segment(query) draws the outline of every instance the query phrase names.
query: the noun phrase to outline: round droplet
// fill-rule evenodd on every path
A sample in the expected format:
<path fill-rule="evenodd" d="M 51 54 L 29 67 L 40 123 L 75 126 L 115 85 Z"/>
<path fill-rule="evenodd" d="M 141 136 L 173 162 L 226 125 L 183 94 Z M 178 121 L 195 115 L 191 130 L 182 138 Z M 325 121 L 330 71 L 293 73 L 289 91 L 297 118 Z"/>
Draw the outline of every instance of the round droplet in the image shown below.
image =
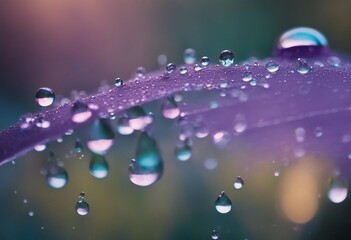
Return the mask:
<path fill-rule="evenodd" d="M 94 153 L 103 155 L 104 154 L 111 148 L 114 142 L 114 133 L 108 119 L 105 119 L 101 118 L 96 120 L 95 121 L 92 126 L 90 139 L 87 143 L 88 148 Z"/>
<path fill-rule="evenodd" d="M 215 207 L 218 212 L 223 214 L 227 213 L 231 210 L 232 204 L 231 200 L 229 198 L 225 193 L 223 190 L 220 195 L 218 197 L 215 202 Z"/>
<path fill-rule="evenodd" d="M 51 106 L 55 99 L 55 94 L 53 90 L 49 88 L 43 87 L 44 88 L 39 88 L 36 93 L 35 98 L 36 102 L 41 106 L 44 107 Z"/>
<path fill-rule="evenodd" d="M 176 65 L 174 63 L 170 63 L 168 64 L 167 64 L 166 68 L 166 72 L 169 73 L 171 73 L 176 70 Z"/>
<path fill-rule="evenodd" d="M 298 58 L 297 63 L 297 71 L 301 74 L 307 74 L 310 70 L 310 69 L 309 65 L 308 65 L 306 60 L 302 58 Z"/>
<path fill-rule="evenodd" d="M 204 167 L 208 170 L 212 170 L 216 168 L 218 164 L 217 160 L 212 158 L 208 158 L 210 159 L 206 159 L 204 162 Z"/>
<path fill-rule="evenodd" d="M 196 61 L 196 53 L 194 49 L 189 48 L 185 50 L 183 55 L 184 61 L 187 64 L 194 64 Z"/>
<path fill-rule="evenodd" d="M 129 135 L 133 133 L 134 131 L 134 130 L 129 124 L 128 118 L 125 116 L 121 116 L 117 121 L 117 123 L 116 128 L 118 132 L 122 135 Z"/>
<path fill-rule="evenodd" d="M 49 161 L 50 163 L 48 164 L 50 164 L 46 172 L 46 179 L 49 186 L 56 189 L 59 189 L 63 187 L 67 184 L 68 180 L 68 175 L 66 171 L 62 166 L 58 164 L 57 160 L 51 152 L 50 154 Z"/>
<path fill-rule="evenodd" d="M 229 50 L 226 50 L 222 51 L 219 57 L 219 61 L 223 66 L 227 67 L 231 66 L 234 62 L 234 56 L 233 52 L 232 52 Z"/>
<path fill-rule="evenodd" d="M 45 150 L 46 149 L 46 145 L 44 144 L 39 144 L 35 146 L 34 149 L 35 151 L 40 152 Z"/>
<path fill-rule="evenodd" d="M 242 178 L 239 176 L 238 176 L 234 182 L 234 188 L 236 189 L 240 189 L 244 186 L 244 182 Z"/>
<path fill-rule="evenodd" d="M 32 217 L 33 215 L 34 217 L 34 212 L 32 211 L 30 211 L 29 210 L 28 215 Z"/>
<path fill-rule="evenodd" d="M 318 127 L 320 126 L 316 127 L 314 130 L 314 133 L 316 137 L 321 137 L 323 135 L 323 131 L 322 127 Z"/>
<path fill-rule="evenodd" d="M 120 87 L 123 86 L 124 83 L 122 79 L 120 78 L 116 78 L 115 81 L 115 85 L 116 87 Z"/>
<path fill-rule="evenodd" d="M 268 62 L 265 66 L 268 72 L 269 71 L 270 73 L 274 73 L 278 71 L 279 69 L 279 64 L 278 64 L 274 62 Z"/>
<path fill-rule="evenodd" d="M 174 119 L 178 117 L 180 113 L 180 110 L 178 106 L 173 97 L 168 97 L 165 101 L 161 106 L 161 110 L 162 114 L 165 118 L 172 119 Z"/>
<path fill-rule="evenodd" d="M 214 240 L 219 239 L 219 235 L 216 230 L 213 230 L 211 234 L 211 238 L 214 239 Z"/>
<path fill-rule="evenodd" d="M 75 209 L 78 214 L 82 216 L 84 216 L 88 214 L 90 209 L 89 204 L 85 201 L 84 196 L 85 198 L 85 194 L 84 193 L 80 193 L 79 195 L 79 199 L 75 206 Z"/>
<path fill-rule="evenodd" d="M 135 130 L 144 130 L 148 125 L 152 123 L 153 119 L 152 116 L 148 115 L 141 106 L 135 106 L 128 110 L 128 118 L 129 126 L 133 128 Z"/>
<path fill-rule="evenodd" d="M 248 82 L 252 80 L 253 78 L 252 72 L 249 72 L 247 71 L 243 73 L 242 78 L 242 79 L 244 82 Z"/>
<path fill-rule="evenodd" d="M 179 142 L 175 149 L 175 155 L 177 159 L 181 161 L 185 161 L 189 160 L 192 154 L 192 142 L 190 139 L 186 139 L 183 141 Z"/>
<path fill-rule="evenodd" d="M 287 49 L 295 47 L 305 47 L 309 46 L 316 47 L 324 47 L 328 45 L 328 42 L 326 38 L 323 34 L 316 30 L 311 28 L 305 27 L 299 27 L 287 31 L 281 35 L 279 39 L 277 48 L 280 49 Z"/>
<path fill-rule="evenodd" d="M 346 198 L 348 194 L 348 184 L 346 179 L 340 176 L 336 176 L 330 180 L 330 183 L 328 193 L 328 198 L 334 203 L 339 203 L 343 202 Z"/>
<path fill-rule="evenodd" d="M 73 104 L 72 109 L 72 121 L 76 123 L 82 123 L 88 120 L 92 115 L 92 113 L 88 106 L 84 103 L 80 101 L 77 101 Z"/>
<path fill-rule="evenodd" d="M 90 173 L 94 177 L 99 179 L 104 178 L 108 175 L 109 167 L 107 162 L 104 156 L 100 155 L 94 154 L 91 159 L 89 167 Z"/>
<path fill-rule="evenodd" d="M 181 67 L 179 70 L 180 74 L 182 74 L 182 75 L 187 73 L 188 71 L 186 67 Z"/>
<path fill-rule="evenodd" d="M 144 73 L 145 75 L 146 69 L 143 67 L 138 67 L 136 71 L 137 78 L 138 77 L 143 77 Z"/>
<path fill-rule="evenodd" d="M 197 64 L 195 64 L 193 68 L 194 70 L 194 71 L 198 72 L 198 71 L 202 70 L 201 66 L 200 66 Z"/>
<path fill-rule="evenodd" d="M 209 57 L 205 56 L 201 58 L 201 65 L 204 67 L 208 66 L 210 64 L 210 60 Z"/>
<path fill-rule="evenodd" d="M 167 61 L 167 56 L 164 54 L 160 54 L 157 59 L 158 64 L 161 66 L 162 66 L 166 65 Z"/>

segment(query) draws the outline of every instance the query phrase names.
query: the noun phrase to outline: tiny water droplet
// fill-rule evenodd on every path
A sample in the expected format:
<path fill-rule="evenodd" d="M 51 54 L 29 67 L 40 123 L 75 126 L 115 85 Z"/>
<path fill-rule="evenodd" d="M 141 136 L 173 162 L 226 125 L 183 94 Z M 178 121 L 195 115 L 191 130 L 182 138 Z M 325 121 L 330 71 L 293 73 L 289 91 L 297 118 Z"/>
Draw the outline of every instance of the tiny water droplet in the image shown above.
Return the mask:
<path fill-rule="evenodd" d="M 114 83 L 116 87 L 120 87 L 124 85 L 124 83 L 122 79 L 120 78 L 116 78 L 115 81 L 115 83 Z"/>
<path fill-rule="evenodd" d="M 128 110 L 128 120 L 130 127 L 131 127 L 135 130 L 144 130 L 148 125 L 152 123 L 153 119 L 152 116 L 148 115 L 141 106 L 135 106 Z"/>
<path fill-rule="evenodd" d="M 33 215 L 34 217 L 34 212 L 32 211 L 30 211 L 29 210 L 28 215 L 32 217 Z"/>
<path fill-rule="evenodd" d="M 229 198 L 225 193 L 223 190 L 220 195 L 217 198 L 215 202 L 215 207 L 218 212 L 223 214 L 227 213 L 231 210 L 232 204 L 231 200 Z"/>
<path fill-rule="evenodd" d="M 166 118 L 170 119 L 174 119 L 178 117 L 180 113 L 180 110 L 178 106 L 173 97 L 169 97 L 162 103 L 161 107 L 162 115 Z"/>
<path fill-rule="evenodd" d="M 204 55 L 201 59 L 201 65 L 204 67 L 208 66 L 210 64 L 210 60 L 209 57 L 205 56 Z"/>
<path fill-rule="evenodd" d="M 185 139 L 184 141 L 180 141 L 177 145 L 175 149 L 175 155 L 177 159 L 181 161 L 185 161 L 189 160 L 192 154 L 192 141 L 189 139 Z"/>
<path fill-rule="evenodd" d="M 193 49 L 189 48 L 185 50 L 183 55 L 184 61 L 187 64 L 194 64 L 196 61 L 196 51 Z"/>
<path fill-rule="evenodd" d="M 93 152 L 97 154 L 105 154 L 112 146 L 114 142 L 114 133 L 108 119 L 105 119 L 102 118 L 95 120 L 92 126 L 91 131 L 91 135 L 90 139 L 87 143 L 88 148 Z"/>
<path fill-rule="evenodd" d="M 280 174 L 280 173 L 277 169 L 274 173 L 274 176 L 278 177 Z"/>
<path fill-rule="evenodd" d="M 77 153 L 81 153 L 83 149 L 83 146 L 80 140 L 78 139 L 77 139 L 74 146 L 74 151 Z"/>
<path fill-rule="evenodd" d="M 72 114 L 72 121 L 76 123 L 82 123 L 88 120 L 92 115 L 92 113 L 88 106 L 84 103 L 80 101 L 76 101 L 73 105 L 71 110 Z"/>
<path fill-rule="evenodd" d="M 90 209 L 89 205 L 85 200 L 85 196 L 84 192 L 81 192 L 79 195 L 79 199 L 75 206 L 75 209 L 76 211 L 79 215 L 84 216 L 88 214 Z"/>
<path fill-rule="evenodd" d="M 216 168 L 218 164 L 217 160 L 212 158 L 208 158 L 210 159 L 206 159 L 204 162 L 204 167 L 208 170 L 212 170 Z"/>
<path fill-rule="evenodd" d="M 167 64 L 166 68 L 166 72 L 169 73 L 171 73 L 176 70 L 176 64 L 172 63 L 168 63 L 170 64 Z"/>
<path fill-rule="evenodd" d="M 219 239 L 219 235 L 216 230 L 213 230 L 211 234 L 211 238 L 214 239 L 214 240 Z"/>
<path fill-rule="evenodd" d="M 239 176 L 238 176 L 234 182 L 234 188 L 236 189 L 240 189 L 244 186 L 244 182 L 242 178 Z"/>
<path fill-rule="evenodd" d="M 46 179 L 49 186 L 56 189 L 59 189 L 63 187 L 67 184 L 68 179 L 68 175 L 66 171 L 58 162 L 53 153 L 50 153 L 49 162 L 49 167 L 47 168 L 46 175 Z"/>
<path fill-rule="evenodd" d="M 219 57 L 219 61 L 221 65 L 227 67 L 231 66 L 234 62 L 234 56 L 233 52 L 232 52 L 229 50 L 226 50 L 222 51 Z"/>
<path fill-rule="evenodd" d="M 163 170 L 163 162 L 158 148 L 155 140 L 146 132 L 142 132 L 139 138 L 136 151 L 136 159 L 131 161 L 129 169 L 129 177 L 131 182 L 139 186 L 148 186 L 154 183 L 161 177 Z"/>
<path fill-rule="evenodd" d="M 44 144 L 39 144 L 35 146 L 34 149 L 35 151 L 40 152 L 45 150 L 46 149 L 46 145 Z"/>
<path fill-rule="evenodd" d="M 157 59 L 158 64 L 161 66 L 162 66 L 166 65 L 167 61 L 167 56 L 164 54 L 160 54 Z"/>
<path fill-rule="evenodd" d="M 279 69 L 279 64 L 276 63 L 271 61 L 272 62 L 268 62 L 265 66 L 268 72 L 269 71 L 270 73 L 274 73 L 278 71 Z"/>
<path fill-rule="evenodd" d="M 94 153 L 91 159 L 89 167 L 90 173 L 94 177 L 99 179 L 104 178 L 108 175 L 109 167 L 107 162 L 104 156 L 95 154 Z"/>
<path fill-rule="evenodd" d="M 181 67 L 179 70 L 180 74 L 184 75 L 184 73 L 185 75 L 188 71 L 186 67 Z"/>
<path fill-rule="evenodd" d="M 296 140 L 299 144 L 300 143 L 304 142 L 306 133 L 305 129 L 301 127 L 299 127 L 295 129 L 295 134 Z"/>
<path fill-rule="evenodd" d="M 328 193 L 328 198 L 334 203 L 339 203 L 343 202 L 346 198 L 348 194 L 348 183 L 346 179 L 339 175 L 331 179 L 330 182 Z"/>
<path fill-rule="evenodd" d="M 309 65 L 308 65 L 306 60 L 302 58 L 298 58 L 297 63 L 297 71 L 301 74 L 307 74 L 310 70 L 310 69 Z"/>
<path fill-rule="evenodd" d="M 197 72 L 201 70 L 202 70 L 201 66 L 200 66 L 197 64 L 195 64 L 193 69 L 195 69 L 193 70 Z"/>
<path fill-rule="evenodd" d="M 244 82 L 248 82 L 252 80 L 253 78 L 252 72 L 249 72 L 247 71 L 243 73 L 242 78 L 242 79 Z"/>
<path fill-rule="evenodd" d="M 52 105 L 55 99 L 55 94 L 53 90 L 49 88 L 45 87 L 41 88 L 39 88 L 36 93 L 35 98 L 35 99 L 39 106 L 46 107 Z"/>
<path fill-rule="evenodd" d="M 335 67 L 340 67 L 341 62 L 340 58 L 339 58 L 335 56 L 330 56 L 332 57 L 328 57 L 327 62 L 331 65 Z"/>
<path fill-rule="evenodd" d="M 136 73 L 137 77 L 143 77 L 146 71 L 146 69 L 145 68 L 140 66 L 140 68 L 139 66 L 136 70 Z"/>

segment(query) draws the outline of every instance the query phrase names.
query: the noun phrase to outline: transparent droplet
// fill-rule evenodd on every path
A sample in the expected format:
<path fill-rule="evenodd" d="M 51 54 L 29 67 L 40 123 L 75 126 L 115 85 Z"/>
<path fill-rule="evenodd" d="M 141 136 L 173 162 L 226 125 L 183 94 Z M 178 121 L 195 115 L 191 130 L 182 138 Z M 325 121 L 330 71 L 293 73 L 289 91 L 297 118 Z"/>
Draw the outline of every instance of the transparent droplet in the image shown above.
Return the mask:
<path fill-rule="evenodd" d="M 278 64 L 274 62 L 268 62 L 265 66 L 268 72 L 269 71 L 270 73 L 274 73 L 278 71 L 279 69 L 279 64 Z"/>
<path fill-rule="evenodd" d="M 33 215 L 34 217 L 34 212 L 32 211 L 30 211 L 29 210 L 28 215 L 32 217 Z"/>
<path fill-rule="evenodd" d="M 128 120 L 130 127 L 131 127 L 135 130 L 144 130 L 148 125 L 152 123 L 153 119 L 150 115 L 147 114 L 141 106 L 135 106 L 128 110 Z"/>
<path fill-rule="evenodd" d="M 197 64 L 195 64 L 193 69 L 195 69 L 193 70 L 197 72 L 201 70 L 202 70 L 201 66 L 200 66 Z"/>
<path fill-rule="evenodd" d="M 219 57 L 219 61 L 221 65 L 227 67 L 231 66 L 234 62 L 234 56 L 233 52 L 232 52 L 229 50 L 226 50 L 222 51 Z"/>
<path fill-rule="evenodd" d="M 115 85 L 116 87 L 120 87 L 123 86 L 124 83 L 122 79 L 120 78 L 116 78 L 115 81 Z"/>
<path fill-rule="evenodd" d="M 327 62 L 331 65 L 335 67 L 340 67 L 341 62 L 340 58 L 339 58 L 335 56 L 330 56 L 332 57 L 328 57 Z"/>
<path fill-rule="evenodd" d="M 280 173 L 277 169 L 274 173 L 274 176 L 278 177 L 280 174 Z"/>
<path fill-rule="evenodd" d="M 249 72 L 247 71 L 243 73 L 242 78 L 242 79 L 244 82 L 248 82 L 252 80 L 253 78 L 252 72 Z"/>
<path fill-rule="evenodd" d="M 287 31 L 281 35 L 279 39 L 277 48 L 280 49 L 286 49 L 294 47 L 304 47 L 308 46 L 317 47 L 324 47 L 328 45 L 328 42 L 326 38 L 323 34 L 316 30 L 311 28 L 305 27 L 297 27 L 299 28 L 294 28 Z"/>
<path fill-rule="evenodd" d="M 187 64 L 194 64 L 196 61 L 196 53 L 194 49 L 189 48 L 185 50 L 183 55 L 184 61 Z"/>
<path fill-rule="evenodd" d="M 201 59 L 201 65 L 204 67 L 208 66 L 210 64 L 210 60 L 209 57 L 205 56 L 204 55 Z"/>
<path fill-rule="evenodd" d="M 208 160 L 207 158 L 204 162 L 204 166 L 207 170 L 211 170 L 215 169 L 218 165 L 218 163 L 216 159 L 210 158 Z"/>
<path fill-rule="evenodd" d="M 56 189 L 59 189 L 63 187 L 67 184 L 68 179 L 68 175 L 66 171 L 63 166 L 59 165 L 59 164 L 57 161 L 57 160 L 51 152 L 50 154 L 49 163 L 49 167 L 47 168 L 46 175 L 46 179 L 49 186 Z"/>
<path fill-rule="evenodd" d="M 140 68 L 139 66 L 136 70 L 136 73 L 137 77 L 143 77 L 144 73 L 145 75 L 146 69 L 145 68 L 140 66 Z"/>
<path fill-rule="evenodd" d="M 35 146 L 34 149 L 35 151 L 40 152 L 45 150 L 46 149 L 46 145 L 44 144 L 39 144 Z"/>
<path fill-rule="evenodd" d="M 162 66 L 166 65 L 167 61 L 167 56 L 164 54 L 160 54 L 157 59 L 158 64 L 161 66 Z"/>
<path fill-rule="evenodd" d="M 225 193 L 223 190 L 220 195 L 218 197 L 215 202 L 215 207 L 218 212 L 223 214 L 227 213 L 231 210 L 232 204 L 231 200 L 229 198 Z"/>
<path fill-rule="evenodd" d="M 212 135 L 213 141 L 214 142 L 216 146 L 223 148 L 224 147 L 229 143 L 230 139 L 230 134 L 228 132 L 224 131 L 219 131 L 217 132 L 216 132 Z"/>
<path fill-rule="evenodd" d="M 214 239 L 214 240 L 219 239 L 219 235 L 216 230 L 213 230 L 211 234 L 211 238 Z"/>
<path fill-rule="evenodd" d="M 244 182 L 242 178 L 239 176 L 238 176 L 234 182 L 234 188 L 236 189 L 240 189 L 244 186 Z"/>
<path fill-rule="evenodd" d="M 142 132 L 139 139 L 137 146 L 136 153 L 136 159 L 131 161 L 129 169 L 129 177 L 131 182 L 139 186 L 148 186 L 154 183 L 161 177 L 163 170 L 163 162 L 158 148 L 155 140 L 146 132 Z"/>
<path fill-rule="evenodd" d="M 346 179 L 341 176 L 335 176 L 337 177 L 332 178 L 330 182 L 328 193 L 328 198 L 334 203 L 339 203 L 343 202 L 346 198 L 348 194 L 348 183 Z"/>
<path fill-rule="evenodd" d="M 49 88 L 45 87 L 41 88 L 39 88 L 36 93 L 35 98 L 36 101 L 40 106 L 45 107 L 52 105 L 55 99 L 55 94 L 53 90 Z"/>
<path fill-rule="evenodd" d="M 98 179 L 104 178 L 108 175 L 109 167 L 107 162 L 104 156 L 95 154 L 93 154 L 93 155 L 90 162 L 89 168 L 91 175 L 95 177 L 96 178 L 100 178 Z"/>
<path fill-rule="evenodd" d="M 83 146 L 80 140 L 78 139 L 77 139 L 74 146 L 74 151 L 77 153 L 81 153 L 83 149 Z"/>
<path fill-rule="evenodd" d="M 306 60 L 302 58 L 298 58 L 297 63 L 297 71 L 301 74 L 307 74 L 310 70 L 310 69 L 309 65 L 308 65 Z"/>
<path fill-rule="evenodd" d="M 125 116 L 121 116 L 117 121 L 117 123 L 116 128 L 118 132 L 122 135 L 129 135 L 133 133 L 134 131 L 135 130 L 131 127 L 130 127 L 128 118 Z"/>
<path fill-rule="evenodd" d="M 168 63 L 170 64 L 167 64 L 166 68 L 166 72 L 169 73 L 171 73 L 176 70 L 176 64 L 172 63 Z"/>
<path fill-rule="evenodd" d="M 301 127 L 299 127 L 295 129 L 295 133 L 296 141 L 300 143 L 304 142 L 306 133 L 305 129 Z"/>
<path fill-rule="evenodd" d="M 89 107 L 84 103 L 80 101 L 76 101 L 73 105 L 72 108 L 71 113 L 72 111 L 72 121 L 76 123 L 81 123 L 87 121 L 92 115 L 92 113 Z"/>
<path fill-rule="evenodd" d="M 166 118 L 170 119 L 174 119 L 178 117 L 180 113 L 180 110 L 178 106 L 173 97 L 169 97 L 162 103 L 161 107 L 162 115 Z"/>
<path fill-rule="evenodd" d="M 192 141 L 189 139 L 185 139 L 184 141 L 180 141 L 177 145 L 175 149 L 175 155 L 177 159 L 181 161 L 185 161 L 189 160 L 192 154 Z"/>
<path fill-rule="evenodd" d="M 111 148 L 114 142 L 114 133 L 108 119 L 105 119 L 101 118 L 96 120 L 95 120 L 92 126 L 91 131 L 91 136 L 89 141 L 87 141 L 87 145 L 90 150 L 95 153 L 103 155 L 104 154 Z"/>
<path fill-rule="evenodd" d="M 182 75 L 187 73 L 188 71 L 186 67 L 181 67 L 179 70 L 180 74 L 182 74 Z"/>
<path fill-rule="evenodd" d="M 75 209 L 78 214 L 82 216 L 86 215 L 88 214 L 90 209 L 89 204 L 85 201 L 84 197 L 85 199 L 85 195 L 83 192 L 79 194 L 79 199 L 75 206 Z"/>

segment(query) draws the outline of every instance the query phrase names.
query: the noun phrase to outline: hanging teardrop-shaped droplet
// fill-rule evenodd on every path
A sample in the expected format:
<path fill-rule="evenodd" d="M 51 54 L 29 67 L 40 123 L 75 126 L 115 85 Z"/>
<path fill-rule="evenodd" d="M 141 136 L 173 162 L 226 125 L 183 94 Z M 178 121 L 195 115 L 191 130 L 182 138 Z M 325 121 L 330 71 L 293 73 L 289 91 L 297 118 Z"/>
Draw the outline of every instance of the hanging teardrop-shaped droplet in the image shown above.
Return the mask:
<path fill-rule="evenodd" d="M 192 141 L 189 139 L 185 139 L 185 140 L 178 143 L 175 149 L 175 155 L 177 159 L 181 161 L 185 161 L 189 160 L 192 154 Z"/>
<path fill-rule="evenodd" d="M 107 162 L 104 156 L 102 155 L 93 154 L 93 155 L 90 162 L 89 168 L 91 175 L 95 177 L 96 178 L 104 178 L 108 175 L 109 167 Z"/>
<path fill-rule="evenodd" d="M 211 234 L 211 238 L 215 240 L 218 239 L 219 239 L 219 235 L 217 231 L 215 230 L 213 230 Z"/>
<path fill-rule="evenodd" d="M 158 148 L 156 142 L 147 132 L 143 132 L 140 136 L 137 146 L 136 153 L 136 159 L 131 161 L 129 169 L 129 177 L 131 181 L 135 184 L 139 186 L 148 186 L 154 183 L 161 177 L 163 170 L 163 162 Z"/>
<path fill-rule="evenodd" d="M 92 112 L 86 104 L 78 100 L 73 104 L 71 112 L 72 112 L 72 121 L 76 123 L 81 123 L 86 121 L 92 116 Z"/>
<path fill-rule="evenodd" d="M 45 107 L 52 105 L 55 99 L 55 94 L 53 90 L 49 88 L 45 87 L 41 88 L 39 88 L 36 93 L 35 98 L 36 101 L 40 106 Z"/>
<path fill-rule="evenodd" d="M 328 193 L 328 198 L 334 203 L 339 203 L 343 202 L 346 198 L 348 194 L 348 183 L 346 179 L 339 175 L 331 179 L 330 181 Z"/>
<path fill-rule="evenodd" d="M 242 178 L 239 176 L 238 176 L 234 182 L 234 188 L 236 189 L 240 189 L 244 186 L 244 182 Z"/>
<path fill-rule="evenodd" d="M 129 125 L 129 121 L 127 116 L 121 116 L 117 121 L 116 128 L 118 132 L 122 135 L 129 135 L 133 133 L 134 131 L 134 129 Z"/>
<path fill-rule="evenodd" d="M 68 175 L 66 171 L 63 166 L 59 165 L 59 164 L 53 153 L 50 153 L 49 160 L 49 165 L 47 169 L 46 170 L 46 179 L 49 186 L 56 189 L 59 189 L 63 187 L 67 184 L 68 180 Z"/>
<path fill-rule="evenodd" d="M 128 112 L 129 125 L 135 130 L 144 130 L 148 125 L 152 123 L 153 119 L 152 116 L 148 115 L 141 106 L 135 106 L 131 108 L 130 108 Z"/>
<path fill-rule="evenodd" d="M 183 55 L 184 61 L 187 64 L 194 64 L 196 61 L 196 51 L 193 49 L 189 48 L 185 50 Z"/>
<path fill-rule="evenodd" d="M 162 115 L 166 118 L 170 119 L 174 119 L 178 117 L 180 113 L 180 110 L 178 106 L 173 97 L 168 97 L 163 103 L 161 106 Z"/>
<path fill-rule="evenodd" d="M 82 191 L 79 195 L 79 199 L 75 206 L 75 209 L 76 211 L 79 215 L 84 216 L 88 214 L 90 209 L 90 208 L 89 204 L 85 201 L 85 193 L 83 192 Z"/>
<path fill-rule="evenodd" d="M 95 120 L 92 126 L 90 139 L 87 143 L 88 148 L 93 152 L 97 154 L 104 154 L 110 149 L 114 142 L 114 133 L 108 119 L 105 119 L 102 118 Z"/>
<path fill-rule="evenodd" d="M 234 56 L 233 52 L 232 52 L 229 50 L 226 50 L 222 51 L 219 57 L 219 61 L 223 66 L 227 67 L 231 66 L 234 62 Z"/>
<path fill-rule="evenodd" d="M 215 207 L 218 212 L 223 214 L 227 213 L 231 210 L 232 204 L 231 200 L 229 198 L 225 193 L 223 190 L 220 195 L 218 197 L 215 202 Z"/>

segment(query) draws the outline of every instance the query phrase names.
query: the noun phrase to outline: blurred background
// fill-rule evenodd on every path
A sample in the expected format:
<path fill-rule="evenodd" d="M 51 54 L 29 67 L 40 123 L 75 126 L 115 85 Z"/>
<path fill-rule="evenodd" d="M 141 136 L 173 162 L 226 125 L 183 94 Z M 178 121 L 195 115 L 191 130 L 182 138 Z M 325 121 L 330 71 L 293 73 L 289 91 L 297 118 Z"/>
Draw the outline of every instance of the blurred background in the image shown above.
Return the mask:
<path fill-rule="evenodd" d="M 213 229 L 217 229 L 223 239 L 327 239 L 331 236 L 345 239 L 343 233 L 350 221 L 350 200 L 346 198 L 342 209 L 324 197 L 317 205 L 313 202 L 307 216 L 297 216 L 280 206 L 281 191 L 295 179 L 292 189 L 297 189 L 308 182 L 306 189 L 323 195 L 327 186 L 326 181 L 318 181 L 331 175 L 332 163 L 326 158 L 309 158 L 303 163 L 297 163 L 289 172 L 287 180 L 276 181 L 275 173 L 285 167 L 277 159 L 282 157 L 273 152 L 257 153 L 240 152 L 234 153 L 215 149 L 207 138 L 194 143 L 193 161 L 185 163 L 174 160 L 173 150 L 176 140 L 177 129 L 174 123 L 162 120 L 154 134 L 159 139 L 167 167 L 161 181 L 147 189 L 139 188 L 131 184 L 127 176 L 128 162 L 134 155 L 137 133 L 123 138 L 106 157 L 110 164 L 110 174 L 106 179 L 98 180 L 90 176 L 88 169 L 91 154 L 85 149 L 81 157 L 65 155 L 71 150 L 77 136 L 84 136 L 84 129 L 61 143 L 54 143 L 48 146 L 44 153 L 32 152 L 12 164 L 0 167 L 0 239 L 209 239 Z M 267 0 L 180 1 L 174 0 L 123 1 L 75 0 L 48 1 L 44 0 L 18 1 L 2 0 L 0 10 L 0 116 L 0 129 L 6 128 L 17 121 L 22 114 L 41 110 L 34 101 L 35 91 L 40 87 L 51 87 L 57 95 L 69 97 L 73 90 L 95 91 L 104 81 L 112 85 L 116 76 L 126 79 L 134 75 L 137 67 L 142 66 L 151 71 L 160 68 L 156 58 L 161 54 L 165 54 L 170 62 L 181 63 L 184 49 L 191 47 L 197 51 L 198 58 L 206 54 L 215 62 L 221 49 L 231 49 L 240 61 L 252 56 L 260 58 L 270 56 L 276 40 L 280 33 L 294 26 L 308 26 L 318 29 L 326 35 L 332 49 L 351 55 L 351 2 L 344 0 L 279 1 Z M 40 172 L 51 149 L 63 161 L 70 175 L 68 187 L 58 190 L 49 188 Z M 234 203 L 232 214 L 221 215 L 214 211 L 214 201 L 222 189 L 227 189 Z M 85 191 L 87 200 L 91 205 L 91 211 L 87 217 L 78 216 L 74 209 L 80 191 Z M 244 175 L 246 183 L 253 187 L 234 192 L 232 184 L 237 175 Z M 246 160 L 262 158 L 262 164 L 249 165 Z M 345 218 L 330 231 L 329 227 L 336 218 Z M 207 168 L 205 162 L 217 165 L 214 169 Z M 169 131 L 169 136 L 164 138 L 164 131 Z M 292 131 L 296 126 L 286 127 Z M 240 145 L 250 152 L 248 146 Z"/>

